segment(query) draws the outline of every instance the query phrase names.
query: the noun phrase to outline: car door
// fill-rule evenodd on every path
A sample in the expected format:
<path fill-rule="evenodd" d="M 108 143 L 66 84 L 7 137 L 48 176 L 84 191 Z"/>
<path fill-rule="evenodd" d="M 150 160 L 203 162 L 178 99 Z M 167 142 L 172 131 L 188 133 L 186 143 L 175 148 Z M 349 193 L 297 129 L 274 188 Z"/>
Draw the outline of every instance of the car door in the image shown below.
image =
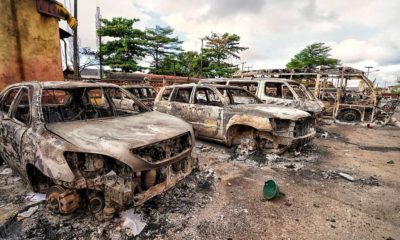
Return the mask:
<path fill-rule="evenodd" d="M 29 88 L 25 87 L 22 87 L 14 98 L 12 102 L 11 106 L 8 111 L 7 117 L 3 118 L 1 122 L 1 131 L 2 145 L 4 152 L 5 158 L 8 163 L 14 170 L 18 171 L 23 175 L 23 171 L 21 159 L 21 145 L 24 135 L 30 126 L 31 118 L 31 94 Z"/>
<path fill-rule="evenodd" d="M 195 131 L 198 136 L 222 140 L 222 133 L 221 129 L 223 124 L 222 123 L 223 105 L 222 101 L 218 96 L 214 89 L 207 87 L 200 86 L 196 88 L 194 93 L 192 99 L 190 106 L 190 121 L 192 124 Z"/>
<path fill-rule="evenodd" d="M 183 119 L 186 121 L 190 122 L 191 116 L 190 105 L 190 101 L 193 90 L 193 86 L 187 86 L 183 87 L 176 87 L 172 93 L 170 100 L 171 109 L 174 113 L 172 114 Z"/>

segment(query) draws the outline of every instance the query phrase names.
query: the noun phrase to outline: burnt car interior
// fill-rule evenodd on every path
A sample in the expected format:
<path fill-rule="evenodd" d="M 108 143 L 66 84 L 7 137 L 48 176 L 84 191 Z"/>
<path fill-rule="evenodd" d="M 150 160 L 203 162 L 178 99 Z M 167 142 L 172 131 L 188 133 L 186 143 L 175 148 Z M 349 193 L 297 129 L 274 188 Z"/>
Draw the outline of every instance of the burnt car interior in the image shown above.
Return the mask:
<path fill-rule="evenodd" d="M 137 88 L 124 88 L 131 93 L 136 97 L 139 99 L 153 99 L 156 97 L 156 93 L 152 88 L 140 87 L 142 88 L 135 87 Z"/>
<path fill-rule="evenodd" d="M 44 89 L 42 92 L 42 108 L 45 121 L 49 123 L 72 121 L 123 116 L 129 116 L 148 111 L 141 104 L 134 102 L 131 109 L 117 107 L 115 101 L 121 100 L 123 98 L 129 98 L 126 94 L 119 89 L 110 87 L 108 88 L 87 88 L 82 87 L 78 88 L 54 89 Z"/>
<path fill-rule="evenodd" d="M 206 88 L 197 88 L 195 96 L 195 102 L 196 104 L 214 106 L 221 106 L 223 105 L 221 101 L 217 95 L 210 89 Z"/>
<path fill-rule="evenodd" d="M 289 99 L 293 99 L 293 95 L 288 87 L 282 83 L 265 83 L 265 94 L 268 96 L 278 98 Z"/>
<path fill-rule="evenodd" d="M 171 101 L 177 102 L 188 103 L 189 103 L 191 94 L 193 89 L 194 88 L 177 88 L 174 92 L 172 96 Z"/>
<path fill-rule="evenodd" d="M 254 82 L 229 82 L 229 85 L 233 86 L 237 86 L 242 88 L 252 93 L 252 94 L 256 94 L 258 86 L 258 82 L 252 81 Z"/>

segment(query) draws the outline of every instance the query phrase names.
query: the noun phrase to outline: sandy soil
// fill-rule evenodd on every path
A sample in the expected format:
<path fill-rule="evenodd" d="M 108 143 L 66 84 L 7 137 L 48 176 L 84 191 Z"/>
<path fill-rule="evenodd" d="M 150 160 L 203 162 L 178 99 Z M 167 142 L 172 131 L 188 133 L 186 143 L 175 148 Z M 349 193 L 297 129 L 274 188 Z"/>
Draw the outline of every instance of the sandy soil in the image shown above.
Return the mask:
<path fill-rule="evenodd" d="M 354 126 L 333 124 L 322 126 L 321 133 L 328 132 L 328 138 L 318 138 L 298 156 L 294 157 L 289 155 L 284 157 L 264 156 L 249 157 L 244 161 L 238 161 L 233 151 L 220 145 L 199 141 L 194 151 L 199 160 L 200 168 L 190 178 L 168 192 L 147 203 L 136 211 L 142 215 L 147 226 L 137 239 L 328 239 L 400 239 L 400 129 L 392 127 L 379 127 L 371 129 L 361 126 Z M 72 216 L 52 216 L 42 205 L 38 212 L 14 226 L 9 236 L 15 238 L 54 239 L 131 239 L 132 237 L 120 228 L 118 218 L 110 222 L 97 223 L 94 217 L 80 211 Z M 4 216 L 11 209 L 25 205 L 25 201 L 19 201 L 27 191 L 12 174 L 6 178 L 12 178 L 18 187 L 15 194 L 17 200 L 13 200 L 13 192 L 4 185 L 5 177 L 1 175 L 0 214 Z M 268 202 L 261 197 L 264 180 L 274 179 L 279 185 L 282 196 Z M 337 173 L 347 173 L 356 180 L 350 181 L 340 177 Z M 48 234 L 43 228 L 50 229 L 54 234 Z M 388 164 L 391 159 L 395 164 Z"/>

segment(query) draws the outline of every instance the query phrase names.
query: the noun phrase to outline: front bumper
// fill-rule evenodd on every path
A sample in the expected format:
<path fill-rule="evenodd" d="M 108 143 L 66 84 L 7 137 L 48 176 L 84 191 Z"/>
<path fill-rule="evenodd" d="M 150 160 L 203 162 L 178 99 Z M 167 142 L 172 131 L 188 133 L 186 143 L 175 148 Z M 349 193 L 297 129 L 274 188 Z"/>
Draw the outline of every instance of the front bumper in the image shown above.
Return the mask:
<path fill-rule="evenodd" d="M 137 194 L 133 197 L 134 199 L 134 204 L 135 206 L 139 206 L 141 205 L 150 199 L 158 195 L 174 186 L 180 181 L 190 174 L 195 164 L 193 159 L 190 155 L 189 157 L 182 160 L 185 167 L 182 171 L 174 171 L 172 165 L 166 166 L 167 176 L 164 182 L 162 182 L 152 187 L 141 193 Z"/>
<path fill-rule="evenodd" d="M 274 136 L 275 140 L 277 144 L 292 148 L 294 148 L 302 146 L 310 142 L 315 138 L 316 132 L 315 130 L 307 134 L 299 137 L 292 137 L 278 136 Z"/>
<path fill-rule="evenodd" d="M 127 206 L 137 206 L 141 205 L 147 201 L 174 186 L 181 180 L 190 174 L 195 164 L 190 152 L 184 156 L 180 156 L 176 159 L 171 159 L 170 164 L 160 167 L 151 169 L 157 171 L 157 182 L 152 186 L 137 193 L 135 189 L 143 183 L 134 182 L 120 181 L 120 179 L 113 179 L 105 183 L 105 195 L 106 205 L 112 205 L 118 208 L 124 208 Z M 142 175 L 146 174 L 146 170 L 139 174 Z M 133 173 L 137 175 L 137 172 Z"/>

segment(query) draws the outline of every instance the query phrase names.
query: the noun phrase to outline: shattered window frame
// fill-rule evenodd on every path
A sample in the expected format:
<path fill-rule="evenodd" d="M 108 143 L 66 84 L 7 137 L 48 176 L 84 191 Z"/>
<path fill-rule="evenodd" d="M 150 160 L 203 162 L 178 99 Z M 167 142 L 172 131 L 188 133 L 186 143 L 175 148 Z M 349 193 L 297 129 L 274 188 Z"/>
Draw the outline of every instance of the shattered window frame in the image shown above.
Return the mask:
<path fill-rule="evenodd" d="M 296 100 L 296 96 L 295 95 L 291 89 L 291 87 L 285 84 L 282 84 L 281 91 L 282 95 L 282 99 L 292 100 Z M 285 94 L 285 92 L 288 93 L 290 93 L 291 97 L 292 98 L 287 97 Z M 286 91 L 285 91 L 285 87 L 288 90 Z"/>
<path fill-rule="evenodd" d="M 13 102 L 10 109 L 10 118 L 23 124 L 23 125 L 30 126 L 32 122 L 33 117 L 32 114 L 32 87 L 28 86 L 22 86 L 20 89 Z M 25 122 L 21 119 L 17 118 L 16 115 L 18 108 L 19 105 L 23 99 L 23 95 L 25 91 L 26 91 L 28 98 L 28 113 L 26 114 L 28 117 L 26 122 Z"/>
<path fill-rule="evenodd" d="M 90 86 L 92 87 L 55 87 L 41 88 L 41 91 L 39 93 L 41 98 L 40 105 L 40 110 L 42 118 L 41 120 L 46 123 L 69 122 L 79 121 L 94 120 L 113 118 L 138 115 L 139 114 L 151 111 L 143 103 L 134 96 L 130 92 L 118 87 Z M 43 91 L 49 91 L 56 90 L 63 91 L 67 93 L 71 96 L 70 103 L 66 102 L 61 104 L 57 104 L 58 106 L 63 105 L 70 104 L 73 100 L 75 105 L 84 105 L 83 97 L 89 98 L 88 92 L 92 90 L 101 89 L 102 95 L 107 102 L 108 108 L 101 112 L 108 116 L 100 116 L 99 111 L 102 109 L 96 110 L 93 103 L 87 103 L 91 105 L 95 112 L 93 116 L 89 117 L 87 115 L 89 111 L 82 109 L 72 118 L 68 114 L 72 113 L 66 113 L 66 108 L 64 113 L 57 112 L 56 119 L 50 120 L 49 116 L 46 117 L 45 105 L 43 103 Z M 120 110 L 118 108 L 115 104 L 107 90 L 112 90 L 114 89 L 121 92 L 126 96 L 138 106 L 138 110 L 134 110 L 129 114 L 119 114 Z M 82 96 L 77 98 L 70 92 L 77 91 L 81 91 Z M 79 113 L 84 111 L 86 117 L 82 118 L 82 114 Z M 47 107 L 51 106 L 53 104 L 49 104 Z M 107 113 L 105 111 L 112 111 Z M 88 98 L 86 102 L 90 100 Z"/>
<path fill-rule="evenodd" d="M 174 90 L 174 87 L 165 87 L 162 91 L 160 101 L 167 101 L 169 102 L 171 97 Z M 169 93 L 166 93 L 167 92 Z"/>
<path fill-rule="evenodd" d="M 241 87 L 242 88 L 246 90 L 255 95 L 257 94 L 257 91 L 259 87 L 260 83 L 257 81 L 229 81 L 228 85 L 231 86 Z"/>
<path fill-rule="evenodd" d="M 191 100 L 193 93 L 194 86 L 186 86 L 184 87 L 175 87 L 170 97 L 170 102 L 180 103 L 184 103 L 188 104 L 191 103 Z M 180 100 L 176 98 L 180 90 L 190 90 L 187 92 L 189 92 L 187 101 L 178 101 Z"/>
<path fill-rule="evenodd" d="M 19 93 L 22 87 L 20 86 L 16 87 L 14 87 L 7 89 L 5 93 L 4 93 L 0 103 L 0 111 L 5 113 L 8 116 L 10 116 L 10 112 L 13 106 L 13 104 L 18 96 Z M 5 102 L 11 92 L 15 91 L 13 90 L 17 90 L 9 106 L 8 105 L 8 109 L 9 110 L 5 111 L 3 109 L 5 105 Z"/>
<path fill-rule="evenodd" d="M 282 93 L 282 87 L 284 84 L 285 83 L 277 82 L 265 82 L 264 87 L 264 95 L 268 97 L 281 99 L 283 98 Z M 273 96 L 267 92 L 267 88 L 270 89 L 276 89 L 276 94 L 277 95 Z M 274 85 L 273 87 L 270 85 Z"/>
<path fill-rule="evenodd" d="M 263 104 L 263 101 L 253 94 L 245 89 L 244 89 L 240 87 L 236 88 L 220 87 L 215 88 L 219 91 L 222 96 L 229 100 L 228 103 L 228 105 L 233 105 L 252 104 Z M 235 101 L 235 97 L 237 97 L 232 94 L 232 92 L 237 91 L 242 93 L 247 96 L 244 96 L 255 101 L 254 103 L 249 103 L 251 102 L 246 103 L 240 102 Z"/>
<path fill-rule="evenodd" d="M 198 105 L 209 106 L 223 107 L 224 105 L 224 104 L 221 98 L 217 92 L 218 91 L 211 88 L 202 86 L 200 87 L 196 87 L 196 88 L 193 95 L 193 103 Z M 205 98 L 206 102 L 204 103 L 199 103 L 197 97 L 198 90 L 199 91 L 204 91 L 206 99 Z M 211 101 L 209 93 L 210 92 L 215 96 L 218 98 L 214 101 Z"/>

